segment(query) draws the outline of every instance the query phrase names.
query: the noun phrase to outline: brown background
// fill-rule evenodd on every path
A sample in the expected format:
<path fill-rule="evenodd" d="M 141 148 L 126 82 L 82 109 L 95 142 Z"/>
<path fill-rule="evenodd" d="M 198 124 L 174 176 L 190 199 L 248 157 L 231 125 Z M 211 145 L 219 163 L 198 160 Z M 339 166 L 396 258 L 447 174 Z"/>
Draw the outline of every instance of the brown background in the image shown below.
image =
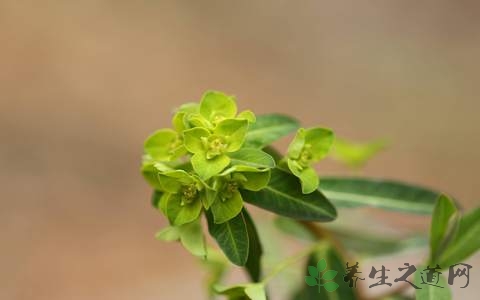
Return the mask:
<path fill-rule="evenodd" d="M 182 102 L 198 99 L 204 90 L 213 88 L 237 95 L 241 109 L 250 108 L 259 113 L 273 111 L 289 113 L 302 119 L 306 125 L 322 124 L 333 128 L 339 135 L 361 140 L 387 136 L 393 147 L 370 163 L 365 171 L 367 175 L 394 178 L 436 187 L 459 198 L 467 208 L 478 206 L 479 127 L 480 29 L 480 7 L 473 1 L 188 1 L 38 1 L 0 0 L 0 299 L 117 299 L 186 299 L 202 299 L 200 277 L 202 273 L 193 259 L 176 245 L 160 243 L 153 239 L 153 232 L 164 225 L 164 219 L 149 206 L 149 191 L 138 172 L 143 139 L 155 129 L 169 125 L 170 111 Z M 346 173 L 345 169 L 327 161 L 319 167 L 325 173 Z M 461 299 L 477 299 L 464 290 Z"/>

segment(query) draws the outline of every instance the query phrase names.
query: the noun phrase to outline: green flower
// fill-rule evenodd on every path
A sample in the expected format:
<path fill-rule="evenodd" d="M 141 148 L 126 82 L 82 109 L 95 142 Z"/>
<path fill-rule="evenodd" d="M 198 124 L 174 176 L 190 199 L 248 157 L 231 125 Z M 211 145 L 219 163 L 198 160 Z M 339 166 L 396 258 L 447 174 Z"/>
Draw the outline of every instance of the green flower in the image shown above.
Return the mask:
<path fill-rule="evenodd" d="M 180 157 L 186 153 L 182 137 L 179 133 L 174 130 L 170 129 L 160 129 L 155 132 L 147 138 L 144 144 L 144 151 L 152 160 L 157 161 L 162 161 L 166 162 L 174 160 Z"/>
<path fill-rule="evenodd" d="M 270 179 L 270 170 L 259 170 L 251 167 L 243 166 L 237 166 L 230 168 L 215 178 L 214 178 L 212 187 L 207 187 L 206 194 L 206 203 L 203 204 L 207 209 L 210 208 L 214 217 L 214 222 L 218 224 L 223 223 L 235 217 L 241 212 L 243 205 L 243 199 L 240 190 L 243 189 L 254 191 L 258 191 L 264 188 L 268 183 Z"/>
<path fill-rule="evenodd" d="M 206 180 L 218 174 L 230 164 L 230 158 L 225 153 L 234 152 L 240 149 L 245 139 L 245 136 L 248 129 L 248 121 L 237 119 L 225 119 L 218 123 L 212 132 L 204 128 L 198 127 L 190 129 L 184 131 L 184 143 L 187 150 L 192 153 L 191 162 L 194 170 L 202 180 Z"/>
<path fill-rule="evenodd" d="M 174 170 L 170 171 L 163 171 L 158 174 L 158 179 L 164 195 L 162 197 L 160 204 L 160 208 L 162 211 L 168 218 L 171 224 L 176 226 L 192 222 L 198 218 L 202 209 L 202 198 L 204 194 L 204 187 L 200 180 L 182 170 Z"/>
<path fill-rule="evenodd" d="M 289 146 L 287 156 L 288 167 L 292 173 L 300 179 L 302 187 L 302 192 L 305 194 L 311 193 L 317 189 L 319 184 L 319 178 L 312 164 L 321 160 L 327 155 L 334 141 L 334 136 L 331 130 L 323 128 L 314 128 L 308 129 L 300 128 L 291 144 Z"/>
<path fill-rule="evenodd" d="M 246 120 L 250 123 L 255 122 L 256 118 L 252 111 L 249 110 L 243 111 L 237 115 L 237 108 L 234 96 L 228 96 L 220 92 L 214 91 L 207 91 L 203 96 L 199 105 L 191 104 L 181 107 L 174 119 L 183 118 L 183 123 L 186 129 L 190 128 L 199 127 L 205 128 L 212 131 L 217 125 L 224 120 L 229 119 Z"/>

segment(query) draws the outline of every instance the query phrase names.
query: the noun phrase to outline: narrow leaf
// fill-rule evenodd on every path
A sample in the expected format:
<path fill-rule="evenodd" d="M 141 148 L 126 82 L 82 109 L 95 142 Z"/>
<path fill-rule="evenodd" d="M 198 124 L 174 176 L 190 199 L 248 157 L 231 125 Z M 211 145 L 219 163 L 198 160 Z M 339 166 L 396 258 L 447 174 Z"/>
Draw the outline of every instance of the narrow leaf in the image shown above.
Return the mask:
<path fill-rule="evenodd" d="M 430 262 L 434 263 L 443 250 L 441 246 L 445 246 L 446 239 L 449 235 L 451 236 L 456 228 L 458 220 L 458 214 L 457 209 L 453 201 L 445 195 L 441 195 L 438 200 L 433 213 L 430 232 L 430 253 L 431 255 Z"/>
<path fill-rule="evenodd" d="M 310 194 L 302 194 L 301 186 L 297 178 L 293 175 L 278 169 L 273 169 L 271 173 L 271 177 L 269 185 L 260 191 L 256 192 L 242 190 L 243 200 L 252 204 L 281 215 L 300 220 L 321 221 L 331 221 L 335 219 L 337 214 L 335 208 L 321 192 L 317 190 Z"/>
<path fill-rule="evenodd" d="M 394 181 L 384 180 L 378 180 L 366 178 L 351 178 L 323 177 L 320 181 L 320 189 L 325 195 L 329 199 L 338 207 L 350 207 L 369 206 L 376 207 L 388 210 L 401 211 L 422 214 L 431 214 L 440 193 L 424 188 Z"/>
<path fill-rule="evenodd" d="M 453 240 L 449 244 L 439 259 L 439 264 L 443 267 L 459 263 L 466 259 L 480 249 L 480 207 L 463 216 L 460 220 L 458 230 Z"/>
<path fill-rule="evenodd" d="M 267 114 L 263 115 L 257 116 L 256 122 L 250 125 L 250 128 L 246 136 L 245 145 L 249 147 L 262 148 L 283 137 L 289 134 L 297 129 L 299 125 L 298 121 L 288 116 L 283 115 L 279 114 Z"/>

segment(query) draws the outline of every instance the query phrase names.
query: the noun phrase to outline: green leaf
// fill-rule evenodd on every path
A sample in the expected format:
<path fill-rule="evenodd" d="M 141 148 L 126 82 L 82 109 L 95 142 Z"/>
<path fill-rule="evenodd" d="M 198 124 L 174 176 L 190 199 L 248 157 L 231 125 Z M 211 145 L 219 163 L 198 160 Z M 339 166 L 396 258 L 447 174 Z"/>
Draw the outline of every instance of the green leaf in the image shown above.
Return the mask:
<path fill-rule="evenodd" d="M 449 237 L 451 238 L 456 232 L 459 218 L 459 214 L 453 200 L 442 194 L 438 199 L 433 214 L 430 231 L 430 263 L 435 263 L 439 256 L 443 252 L 444 248 L 448 242 Z"/>
<path fill-rule="evenodd" d="M 338 290 L 339 285 L 335 282 L 331 281 L 333 282 L 327 282 L 324 284 L 324 288 L 329 292 L 334 292 L 337 288 Z"/>
<path fill-rule="evenodd" d="M 171 150 L 171 145 L 177 140 L 178 134 L 174 130 L 170 129 L 160 129 L 155 132 L 147 138 L 144 144 L 144 149 L 147 154 L 154 160 L 159 161 L 169 161 L 172 155 Z"/>
<path fill-rule="evenodd" d="M 376 207 L 388 210 L 401 211 L 422 214 L 431 214 L 439 194 L 437 192 L 424 188 L 394 181 L 363 178 L 322 177 L 320 184 L 320 189 L 325 195 L 329 199 L 334 203 L 336 207 L 354 207 L 367 206 Z"/>
<path fill-rule="evenodd" d="M 313 157 L 313 161 L 318 161 L 324 158 L 329 152 L 334 140 L 334 136 L 333 132 L 329 129 L 324 128 L 320 128 L 310 128 L 305 131 L 305 143 L 311 145 L 311 150 Z"/>
<path fill-rule="evenodd" d="M 337 274 L 338 272 L 335 270 L 329 270 L 327 271 L 323 274 L 322 279 L 327 281 L 329 280 L 333 280 Z"/>
<path fill-rule="evenodd" d="M 268 154 L 259 149 L 249 148 L 243 148 L 238 151 L 229 154 L 231 161 L 232 165 L 249 166 L 255 168 L 260 169 L 275 168 L 275 162 L 273 158 Z"/>
<path fill-rule="evenodd" d="M 206 149 L 204 144 L 203 139 L 208 138 L 210 135 L 209 131 L 204 128 L 198 127 L 197 127 L 190 129 L 186 130 L 183 132 L 184 138 L 184 143 L 187 150 L 192 153 L 205 153 Z"/>
<path fill-rule="evenodd" d="M 272 169 L 270 182 L 267 187 L 257 192 L 243 190 L 242 193 L 244 201 L 281 215 L 292 218 L 301 220 L 320 221 L 331 221 L 335 219 L 337 214 L 334 207 L 322 193 L 317 190 L 310 194 L 302 194 L 300 184 L 295 176 L 278 169 Z"/>
<path fill-rule="evenodd" d="M 191 157 L 191 161 L 193 168 L 202 180 L 206 180 L 218 174 L 228 166 L 230 162 L 230 158 L 226 155 L 220 155 L 215 157 L 211 159 L 207 159 L 204 153 L 196 153 Z"/>
<path fill-rule="evenodd" d="M 214 201 L 210 208 L 214 217 L 214 223 L 220 224 L 225 222 L 233 218 L 239 214 L 243 207 L 243 202 L 241 194 L 237 191 L 238 192 L 233 193 L 231 197 L 225 200 L 219 197 Z"/>
<path fill-rule="evenodd" d="M 180 239 L 180 232 L 178 227 L 173 226 L 169 226 L 156 233 L 155 238 L 159 240 L 166 241 L 176 241 Z"/>
<path fill-rule="evenodd" d="M 248 297 L 252 300 L 265 300 L 267 299 L 266 296 L 265 288 L 263 284 L 250 284 L 245 288 L 245 292 Z"/>
<path fill-rule="evenodd" d="M 244 208 L 242 212 L 247 228 L 249 239 L 249 253 L 247 261 L 245 267 L 252 281 L 256 282 L 260 281 L 260 278 L 262 274 L 261 267 L 261 260 L 263 253 L 262 245 L 261 245 L 259 236 L 254 223 L 251 217 L 245 208 Z"/>
<path fill-rule="evenodd" d="M 200 114 L 205 118 L 211 121 L 215 121 L 216 118 L 232 118 L 237 114 L 237 109 L 234 97 L 228 96 L 223 93 L 216 91 L 207 91 L 203 96 L 200 105 Z"/>
<path fill-rule="evenodd" d="M 308 272 L 310 275 L 310 276 L 314 277 L 318 277 L 318 272 L 317 268 L 316 268 L 313 266 L 308 266 Z"/>
<path fill-rule="evenodd" d="M 439 264 L 443 267 L 459 263 L 466 259 L 476 252 L 480 249 L 480 208 L 476 208 L 476 209 L 466 214 L 460 219 L 457 233 L 453 239 L 452 239 L 439 259 Z"/>
<path fill-rule="evenodd" d="M 299 128 L 294 138 L 290 144 L 289 144 L 287 152 L 287 155 L 289 158 L 298 159 L 305 145 L 305 141 L 306 129 L 302 128 Z"/>
<path fill-rule="evenodd" d="M 298 121 L 288 116 L 277 114 L 268 114 L 264 115 L 257 116 L 256 122 L 250 125 L 250 127 L 246 137 L 245 143 L 246 147 L 262 148 L 283 137 L 287 135 L 296 130 L 299 126 Z"/>
<path fill-rule="evenodd" d="M 438 285 L 444 288 L 442 288 L 426 284 L 421 285 L 422 281 L 421 272 L 424 268 L 422 267 L 417 270 L 415 274 L 415 284 L 420 286 L 422 289 L 416 289 L 416 300 L 451 300 L 452 298 L 450 287 L 447 284 L 445 279 L 443 275 L 440 275 L 439 278 L 440 279 Z"/>
<path fill-rule="evenodd" d="M 180 238 L 181 242 L 185 249 L 186 249 L 193 255 L 199 257 L 205 258 L 207 254 L 206 249 L 206 244 L 199 218 L 193 222 L 185 224 L 179 227 L 180 233 Z"/>
<path fill-rule="evenodd" d="M 202 205 L 201 201 L 195 201 L 189 204 L 181 205 L 182 199 L 180 194 L 171 194 L 166 200 L 166 214 L 170 221 L 174 225 L 181 225 L 192 222 L 198 218 L 200 214 L 202 209 Z"/>
<path fill-rule="evenodd" d="M 349 141 L 342 139 L 336 138 L 332 150 L 331 155 L 334 159 L 342 162 L 350 167 L 355 168 L 359 168 L 363 166 L 374 156 L 387 147 L 388 143 L 383 140 L 377 140 L 372 142 L 364 143 L 358 143 Z"/>
<path fill-rule="evenodd" d="M 159 190 L 154 190 L 151 197 L 151 202 L 152 206 L 158 209 L 160 208 L 160 203 L 163 196 L 164 195 L 163 192 L 157 191 Z"/>
<path fill-rule="evenodd" d="M 218 124 L 214 130 L 214 134 L 225 137 L 228 141 L 227 150 L 229 152 L 233 152 L 239 150 L 244 142 L 245 138 L 248 128 L 248 121 L 241 119 L 226 119 L 218 123 Z"/>
<path fill-rule="evenodd" d="M 256 121 L 256 117 L 254 113 L 250 110 L 247 110 L 240 112 L 237 117 L 237 119 L 244 119 L 248 121 L 250 123 L 255 123 Z"/>
<path fill-rule="evenodd" d="M 317 268 L 318 272 L 322 272 L 326 269 L 327 263 L 325 259 L 323 258 L 317 262 Z"/>
<path fill-rule="evenodd" d="M 211 213 L 207 211 L 208 228 L 211 235 L 217 242 L 219 246 L 232 263 L 243 267 L 246 263 L 249 255 L 249 238 L 247 226 L 243 213 L 238 214 L 235 218 L 221 224 L 216 224 Z"/>
<path fill-rule="evenodd" d="M 317 279 L 314 277 L 309 276 L 305 276 L 305 280 L 308 286 L 317 286 L 318 284 Z"/>

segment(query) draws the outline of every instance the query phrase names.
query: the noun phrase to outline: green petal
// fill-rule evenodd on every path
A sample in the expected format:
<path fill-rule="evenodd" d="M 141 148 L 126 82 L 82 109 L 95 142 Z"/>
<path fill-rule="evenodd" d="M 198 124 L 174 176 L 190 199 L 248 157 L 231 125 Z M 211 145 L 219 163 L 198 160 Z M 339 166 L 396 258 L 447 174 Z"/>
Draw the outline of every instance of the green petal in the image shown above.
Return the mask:
<path fill-rule="evenodd" d="M 229 154 L 231 161 L 232 165 L 250 166 L 259 169 L 267 169 L 275 167 L 275 160 L 270 155 L 263 151 L 259 149 L 251 148 L 243 148 L 238 151 Z"/>
<path fill-rule="evenodd" d="M 198 127 L 187 130 L 185 130 L 183 134 L 184 134 L 184 143 L 187 150 L 192 153 L 201 153 L 205 152 L 205 147 L 203 139 L 208 137 L 210 135 L 209 131 L 203 128 Z"/>
<path fill-rule="evenodd" d="M 144 144 L 144 149 L 147 154 L 154 160 L 161 161 L 168 161 L 172 158 L 171 145 L 177 140 L 178 134 L 174 130 L 168 129 L 162 129 L 155 132 L 147 138 Z"/>
<path fill-rule="evenodd" d="M 216 119 L 227 118 L 232 118 L 237 114 L 237 109 L 235 101 L 233 97 L 224 94 L 220 92 L 214 91 L 207 91 L 203 96 L 200 105 L 200 114 L 204 117 L 210 121 L 216 121 Z"/>
<path fill-rule="evenodd" d="M 313 192 L 318 189 L 319 183 L 319 179 L 318 175 L 314 169 L 310 167 L 303 169 L 299 177 L 301 182 L 302 188 L 302 193 L 304 194 L 308 194 Z"/>
<path fill-rule="evenodd" d="M 305 131 L 305 143 L 311 144 L 312 148 L 311 149 L 313 157 L 313 160 L 318 161 L 322 159 L 327 155 L 331 148 L 333 144 L 334 140 L 334 136 L 333 132 L 329 129 L 323 128 L 312 128 Z"/>
<path fill-rule="evenodd" d="M 232 119 L 227 119 L 218 123 L 218 124 L 214 130 L 214 133 L 218 135 L 223 136 L 227 139 L 228 143 L 227 152 L 233 152 L 239 150 L 243 143 L 245 139 L 246 134 L 248 130 L 248 120 Z"/>
<path fill-rule="evenodd" d="M 167 203 L 166 208 L 167 215 L 172 224 L 177 226 L 192 222 L 198 218 L 202 209 L 202 205 L 201 201 L 193 201 L 192 203 L 188 204 L 181 205 L 182 198 L 180 194 L 172 194 L 168 199 Z"/>
<path fill-rule="evenodd" d="M 247 181 L 242 183 L 242 188 L 253 191 L 258 191 L 262 189 L 267 186 L 270 180 L 271 174 L 270 170 L 265 170 L 267 171 L 255 172 L 246 172 L 240 173 L 246 177 Z"/>
<path fill-rule="evenodd" d="M 195 256 L 200 257 L 206 257 L 207 252 L 206 251 L 206 244 L 202 228 L 200 223 L 200 219 L 198 219 L 193 222 L 188 223 L 183 225 L 179 227 L 180 235 L 180 239 L 182 244 L 189 252 Z"/>
<path fill-rule="evenodd" d="M 243 200 L 241 195 L 239 191 L 233 193 L 232 197 L 227 199 L 223 201 L 219 198 L 213 203 L 211 207 L 212 213 L 214 217 L 214 221 L 217 225 L 225 222 L 237 216 L 241 211 L 243 207 Z"/>
<path fill-rule="evenodd" d="M 304 128 L 300 128 L 297 132 L 295 137 L 291 143 L 290 144 L 288 148 L 287 154 L 289 158 L 296 159 L 300 156 L 302 150 L 305 144 L 305 137 L 306 131 Z"/>
<path fill-rule="evenodd" d="M 191 161 L 193 168 L 202 180 L 206 180 L 218 174 L 224 170 L 228 166 L 230 162 L 230 158 L 226 155 L 220 155 L 215 157 L 211 159 L 207 159 L 205 153 L 196 153 L 191 157 Z"/>
<path fill-rule="evenodd" d="M 250 123 L 255 123 L 256 121 L 256 117 L 254 113 L 250 110 L 247 110 L 240 112 L 237 117 L 237 119 L 244 119 L 248 121 Z"/>
<path fill-rule="evenodd" d="M 157 175 L 158 172 L 154 166 L 155 162 L 144 162 L 141 168 L 141 172 L 144 178 L 150 185 L 152 187 L 156 190 L 162 190 L 163 188 L 160 184 Z"/>
<path fill-rule="evenodd" d="M 196 180 L 184 170 L 172 170 L 168 171 L 165 171 L 158 174 L 158 178 L 163 190 L 170 193 L 176 193 L 180 189 L 182 185 L 187 185 L 192 183 L 196 183 Z"/>
<path fill-rule="evenodd" d="M 180 239 L 180 235 L 179 228 L 174 226 L 169 226 L 156 233 L 155 238 L 159 240 L 166 241 L 176 241 Z"/>

